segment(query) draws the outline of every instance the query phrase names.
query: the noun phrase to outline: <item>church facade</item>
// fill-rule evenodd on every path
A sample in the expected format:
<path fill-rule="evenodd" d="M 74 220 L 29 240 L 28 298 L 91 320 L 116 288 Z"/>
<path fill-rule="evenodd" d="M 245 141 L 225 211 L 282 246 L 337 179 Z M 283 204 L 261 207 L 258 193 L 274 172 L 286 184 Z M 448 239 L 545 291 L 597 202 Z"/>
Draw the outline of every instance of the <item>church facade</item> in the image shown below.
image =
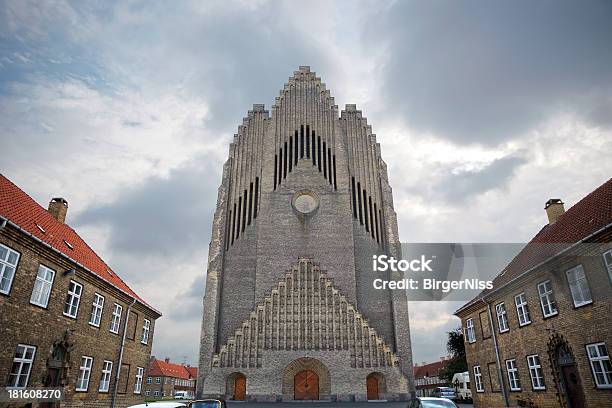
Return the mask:
<path fill-rule="evenodd" d="M 269 401 L 292 400 L 334 400 L 405 399 L 414 389 L 407 299 L 404 291 L 374 290 L 374 278 L 401 278 L 372 272 L 372 255 L 384 253 L 401 257 L 396 216 L 385 164 L 381 157 L 380 147 L 365 117 L 351 104 L 339 112 L 329 91 L 309 67 L 300 67 L 285 85 L 270 112 L 261 105 L 254 105 L 235 135 L 223 171 L 210 243 L 200 347 L 198 395 L 221 395 L 229 399 Z"/>

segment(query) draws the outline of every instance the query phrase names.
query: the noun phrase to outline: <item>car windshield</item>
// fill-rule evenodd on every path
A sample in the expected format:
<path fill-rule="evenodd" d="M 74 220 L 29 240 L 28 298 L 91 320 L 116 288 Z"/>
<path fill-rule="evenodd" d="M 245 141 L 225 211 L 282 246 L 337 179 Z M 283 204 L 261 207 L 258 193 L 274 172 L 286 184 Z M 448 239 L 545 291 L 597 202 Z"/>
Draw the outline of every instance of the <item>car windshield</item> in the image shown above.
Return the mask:
<path fill-rule="evenodd" d="M 209 400 L 211 401 L 200 401 L 194 402 L 189 406 L 192 408 L 220 408 L 221 406 L 222 405 L 218 402 L 220 401 L 213 400 Z"/>
<path fill-rule="evenodd" d="M 424 408 L 456 408 L 456 406 L 453 402 L 449 401 L 441 400 L 421 400 L 421 407 Z"/>

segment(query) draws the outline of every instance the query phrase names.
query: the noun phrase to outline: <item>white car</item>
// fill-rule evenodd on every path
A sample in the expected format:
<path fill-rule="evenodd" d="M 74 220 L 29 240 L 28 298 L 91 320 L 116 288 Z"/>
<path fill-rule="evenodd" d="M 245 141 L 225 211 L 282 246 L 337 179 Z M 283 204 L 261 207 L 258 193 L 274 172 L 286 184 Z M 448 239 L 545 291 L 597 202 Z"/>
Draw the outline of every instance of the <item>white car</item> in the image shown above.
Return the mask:
<path fill-rule="evenodd" d="M 126 408 L 176 408 L 185 407 L 188 405 L 185 403 L 176 401 L 158 401 L 156 402 L 152 402 L 134 405 Z"/>
<path fill-rule="evenodd" d="M 419 397 L 409 401 L 407 407 L 408 408 L 457 408 L 457 406 L 454 402 L 449 399 L 445 398 L 425 397 Z"/>

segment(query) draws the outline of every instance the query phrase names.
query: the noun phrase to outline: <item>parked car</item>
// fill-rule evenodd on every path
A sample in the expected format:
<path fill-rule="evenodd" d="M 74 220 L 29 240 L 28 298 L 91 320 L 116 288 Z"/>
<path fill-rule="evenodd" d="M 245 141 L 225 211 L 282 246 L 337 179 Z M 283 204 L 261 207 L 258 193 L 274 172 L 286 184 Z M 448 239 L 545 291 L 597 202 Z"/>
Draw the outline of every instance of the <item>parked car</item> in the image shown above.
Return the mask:
<path fill-rule="evenodd" d="M 157 401 L 155 402 L 151 402 L 130 406 L 127 408 L 174 408 L 187 407 L 187 403 L 183 402 L 173 401 Z"/>
<path fill-rule="evenodd" d="M 227 408 L 226 402 L 224 400 L 220 399 L 203 399 L 201 400 L 195 400 L 190 402 L 188 406 L 190 408 Z"/>
<path fill-rule="evenodd" d="M 465 371 L 467 372 L 457 373 L 453 376 L 452 383 L 456 391 L 458 400 L 463 401 L 467 401 L 472 402 L 472 394 L 470 384 L 469 372 Z"/>
<path fill-rule="evenodd" d="M 408 402 L 407 408 L 458 408 L 456 404 L 451 400 L 446 398 L 426 397 L 419 397 Z"/>
<path fill-rule="evenodd" d="M 189 397 L 187 391 L 175 391 L 174 399 L 189 399 Z"/>
<path fill-rule="evenodd" d="M 458 397 L 455 391 L 452 387 L 436 387 L 432 393 L 430 397 L 445 398 L 452 400 L 454 400 Z"/>

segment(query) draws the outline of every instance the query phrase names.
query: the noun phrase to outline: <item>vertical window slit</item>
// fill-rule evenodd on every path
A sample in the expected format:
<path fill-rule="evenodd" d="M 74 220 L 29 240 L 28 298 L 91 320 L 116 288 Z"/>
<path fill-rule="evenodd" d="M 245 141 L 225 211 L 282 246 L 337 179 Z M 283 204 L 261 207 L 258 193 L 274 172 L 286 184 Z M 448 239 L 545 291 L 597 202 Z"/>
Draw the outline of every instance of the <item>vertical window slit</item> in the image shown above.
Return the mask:
<path fill-rule="evenodd" d="M 365 189 L 362 190 L 363 197 L 363 201 L 364 219 L 364 224 L 367 232 L 369 232 L 368 212 L 367 207 L 367 194 Z"/>
<path fill-rule="evenodd" d="M 242 213 L 242 232 L 244 232 L 245 231 L 246 221 L 247 200 L 247 191 L 245 188 L 244 193 L 244 195 Z"/>
<path fill-rule="evenodd" d="M 323 142 L 322 154 L 323 166 L 323 172 L 324 178 L 327 178 L 327 169 L 326 148 L 326 142 Z"/>
<path fill-rule="evenodd" d="M 373 218 L 372 209 L 372 203 L 371 196 L 368 196 L 368 201 L 370 224 L 370 230 L 372 238 L 375 238 L 375 231 Z"/>
<path fill-rule="evenodd" d="M 383 246 L 384 246 L 385 240 L 385 231 L 383 227 L 384 221 L 383 223 L 383 218 L 382 209 L 379 209 L 378 212 L 379 216 L 380 230 L 380 241 Z"/>
<path fill-rule="evenodd" d="M 316 165 L 315 142 L 315 132 L 313 129 L 312 134 L 312 155 L 313 165 Z"/>
<path fill-rule="evenodd" d="M 226 243 L 226 250 L 229 250 L 230 242 L 233 242 L 233 236 L 230 236 L 231 231 L 232 225 L 232 210 L 230 210 L 226 229 L 226 235 L 225 239 Z"/>
<path fill-rule="evenodd" d="M 379 225 L 378 212 L 377 205 L 378 204 L 374 203 L 374 211 L 375 221 L 376 239 L 377 243 L 381 244 L 380 243 L 380 232 Z"/>
<path fill-rule="evenodd" d="M 327 156 L 329 177 L 329 181 L 330 185 L 333 184 L 332 165 L 331 153 L 331 149 L 329 147 L 327 150 Z"/>
<path fill-rule="evenodd" d="M 310 132 L 309 125 L 307 125 L 306 128 L 306 136 L 305 134 L 306 142 L 305 147 L 306 153 L 306 157 L 309 158 L 310 158 Z"/>
<path fill-rule="evenodd" d="M 298 139 L 297 132 L 298 134 L 297 130 L 295 133 L 296 133 L 294 140 L 294 165 L 297 165 L 298 159 L 298 155 L 299 151 L 298 147 L 299 147 L 298 143 Z"/>
<path fill-rule="evenodd" d="M 287 174 L 287 142 L 284 142 L 283 161 L 283 178 L 286 178 Z"/>
<path fill-rule="evenodd" d="M 355 178 L 353 177 L 351 177 L 351 187 L 352 197 L 353 211 L 353 215 L 356 220 L 358 218 L 357 211 L 357 202 L 355 192 Z"/>
<path fill-rule="evenodd" d="M 277 182 L 277 178 L 278 170 L 277 165 L 278 167 L 278 155 L 275 154 L 274 163 L 274 190 L 276 190 Z"/>
<path fill-rule="evenodd" d="M 321 138 L 319 135 L 317 138 L 317 157 L 318 169 L 320 173 L 321 171 Z"/>
<path fill-rule="evenodd" d="M 334 154 L 333 156 L 333 179 L 334 189 L 337 190 L 337 186 L 336 169 L 336 158 Z"/>
<path fill-rule="evenodd" d="M 293 171 L 292 170 L 293 164 L 293 137 L 290 137 L 289 144 L 288 158 L 289 162 L 289 172 Z"/>
<path fill-rule="evenodd" d="M 254 206 L 254 213 L 253 217 L 256 219 L 257 218 L 259 202 L 259 177 L 256 177 L 255 183 L 255 187 Z"/>
<path fill-rule="evenodd" d="M 232 226 L 231 242 L 233 245 L 234 241 L 236 232 L 235 226 L 236 222 L 236 203 L 234 203 L 233 209 Z"/>
<path fill-rule="evenodd" d="M 300 158 L 304 158 L 304 125 L 301 125 L 300 128 Z"/>
<path fill-rule="evenodd" d="M 236 233 L 236 238 L 239 238 L 240 234 L 241 223 L 242 205 L 242 197 L 239 197 L 238 210 L 236 216 L 237 214 Z"/>
<path fill-rule="evenodd" d="M 248 225 L 250 225 L 252 220 L 253 200 L 253 184 L 251 181 L 249 188 L 248 210 Z"/>
<path fill-rule="evenodd" d="M 359 218 L 360 224 L 363 225 L 363 217 L 362 202 L 361 195 L 360 190 L 361 192 L 360 182 L 358 182 L 357 185 L 357 189 L 356 194 L 358 198 Z"/>

